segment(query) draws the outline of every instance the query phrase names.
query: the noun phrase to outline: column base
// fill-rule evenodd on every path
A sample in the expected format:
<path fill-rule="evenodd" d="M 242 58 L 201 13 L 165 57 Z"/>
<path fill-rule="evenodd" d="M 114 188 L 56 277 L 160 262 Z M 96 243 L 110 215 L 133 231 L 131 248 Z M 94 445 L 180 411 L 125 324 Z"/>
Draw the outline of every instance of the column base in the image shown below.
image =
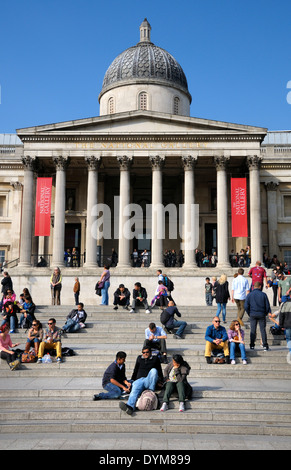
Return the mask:
<path fill-rule="evenodd" d="M 217 269 L 224 270 L 224 269 L 226 270 L 231 268 L 231 267 L 230 263 L 222 263 L 220 264 L 218 263 L 215 268 Z"/>

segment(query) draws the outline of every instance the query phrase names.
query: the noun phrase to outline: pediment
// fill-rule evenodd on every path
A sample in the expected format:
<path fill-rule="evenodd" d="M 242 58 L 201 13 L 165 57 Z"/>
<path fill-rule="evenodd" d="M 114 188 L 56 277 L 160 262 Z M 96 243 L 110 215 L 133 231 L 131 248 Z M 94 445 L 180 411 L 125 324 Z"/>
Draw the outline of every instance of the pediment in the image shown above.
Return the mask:
<path fill-rule="evenodd" d="M 217 136 L 222 135 L 256 135 L 263 139 L 268 130 L 264 128 L 237 124 L 219 121 L 209 120 L 198 118 L 172 115 L 148 111 L 136 111 L 110 115 L 88 118 L 73 121 L 69 121 L 21 129 L 16 130 L 18 135 L 22 140 L 30 140 L 29 137 L 44 136 L 68 136 L 75 137 L 92 135 L 109 136 L 130 134 L 131 135 L 149 135 L 153 136 L 162 134 L 163 136 L 168 135 L 200 135 L 204 136 L 209 135 Z"/>

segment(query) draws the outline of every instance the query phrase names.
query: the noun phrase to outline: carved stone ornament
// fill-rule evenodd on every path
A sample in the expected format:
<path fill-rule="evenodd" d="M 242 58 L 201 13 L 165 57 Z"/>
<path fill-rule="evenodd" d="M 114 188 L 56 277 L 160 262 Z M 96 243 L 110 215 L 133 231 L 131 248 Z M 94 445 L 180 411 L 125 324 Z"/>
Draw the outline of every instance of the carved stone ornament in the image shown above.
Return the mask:
<path fill-rule="evenodd" d="M 10 185 L 14 188 L 15 191 L 19 191 L 22 190 L 23 184 L 21 182 L 17 181 L 13 181 L 9 183 L 11 184 Z"/>
<path fill-rule="evenodd" d="M 99 169 L 101 162 L 101 158 L 99 155 L 98 157 L 94 156 L 89 156 L 91 157 L 85 157 L 85 160 L 88 166 L 88 170 L 91 171 L 95 171 Z"/>
<path fill-rule="evenodd" d="M 253 155 L 251 156 L 247 156 L 247 164 L 250 171 L 253 170 L 259 170 L 262 159 L 263 158 L 257 155 Z"/>
<path fill-rule="evenodd" d="M 185 171 L 189 171 L 194 169 L 195 165 L 196 165 L 198 156 L 192 155 L 188 155 L 190 156 L 182 156 L 182 164 L 183 166 Z"/>
<path fill-rule="evenodd" d="M 279 185 L 279 183 L 278 182 L 270 181 L 268 182 L 265 183 L 265 184 L 267 191 L 276 191 Z"/>
<path fill-rule="evenodd" d="M 163 167 L 165 163 L 165 158 L 164 156 L 160 156 L 156 155 L 158 156 L 150 156 L 149 159 L 153 170 L 161 170 Z"/>
<path fill-rule="evenodd" d="M 70 158 L 68 157 L 58 156 L 60 157 L 53 157 L 53 161 L 56 167 L 56 170 L 59 171 L 65 171 L 69 164 L 70 160 Z"/>
<path fill-rule="evenodd" d="M 225 171 L 228 163 L 230 159 L 230 157 L 228 156 L 223 155 L 219 156 L 215 156 L 214 159 L 215 166 L 217 171 Z"/>
<path fill-rule="evenodd" d="M 25 170 L 27 170 L 34 171 L 36 168 L 36 161 L 37 163 L 36 157 L 27 156 L 23 156 L 22 158 L 22 162 L 24 166 Z"/>
<path fill-rule="evenodd" d="M 133 157 L 132 156 L 128 156 L 124 155 L 124 156 L 117 157 L 117 159 L 120 165 L 120 171 L 127 171 L 129 170 L 131 166 L 133 161 Z"/>

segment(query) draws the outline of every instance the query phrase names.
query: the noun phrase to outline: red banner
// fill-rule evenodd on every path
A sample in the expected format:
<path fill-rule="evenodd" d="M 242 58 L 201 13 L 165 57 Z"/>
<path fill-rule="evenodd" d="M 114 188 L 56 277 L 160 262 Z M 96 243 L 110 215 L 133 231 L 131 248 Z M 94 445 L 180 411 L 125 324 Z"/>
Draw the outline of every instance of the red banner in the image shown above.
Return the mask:
<path fill-rule="evenodd" d="M 46 178 L 37 178 L 36 202 L 35 217 L 35 236 L 50 236 L 50 227 L 51 205 L 52 181 L 51 177 Z"/>
<path fill-rule="evenodd" d="M 232 237 L 248 237 L 247 209 L 247 187 L 246 178 L 231 178 L 231 200 L 232 222 Z"/>

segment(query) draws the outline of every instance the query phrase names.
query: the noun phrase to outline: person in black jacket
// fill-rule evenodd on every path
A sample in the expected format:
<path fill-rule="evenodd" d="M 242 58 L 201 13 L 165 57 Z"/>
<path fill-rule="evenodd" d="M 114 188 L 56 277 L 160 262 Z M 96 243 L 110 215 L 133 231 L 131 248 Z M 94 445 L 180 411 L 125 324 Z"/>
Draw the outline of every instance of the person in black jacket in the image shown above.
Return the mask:
<path fill-rule="evenodd" d="M 136 362 L 132 377 L 133 382 L 130 394 L 127 403 L 120 402 L 119 407 L 128 414 L 131 415 L 135 409 L 135 406 L 138 398 L 144 390 L 150 390 L 155 391 L 156 385 L 159 378 L 163 383 L 163 375 L 159 358 L 156 356 L 152 356 L 150 348 L 146 347 L 142 351 L 142 355 L 138 356 Z"/>
<path fill-rule="evenodd" d="M 3 293 L 4 296 L 6 294 L 7 290 L 12 290 L 13 292 L 13 283 L 11 278 L 7 271 L 3 272 L 3 278 L 1 281 L 2 288 L 1 292 Z"/>
<path fill-rule="evenodd" d="M 104 373 L 102 382 L 102 386 L 107 393 L 102 392 L 94 395 L 93 400 L 108 399 L 116 399 L 121 397 L 119 396 L 129 393 L 131 386 L 131 382 L 127 381 L 126 374 L 125 361 L 127 356 L 125 352 L 119 351 L 116 355 L 116 360 L 111 364 L 108 367 Z"/>
<path fill-rule="evenodd" d="M 130 293 L 128 289 L 123 285 L 125 284 L 120 284 L 118 289 L 114 292 L 114 299 L 113 303 L 114 307 L 114 310 L 117 310 L 119 305 L 123 306 L 124 309 L 128 309 L 128 307 L 130 303 Z"/>
<path fill-rule="evenodd" d="M 64 326 L 63 326 L 61 330 L 63 334 L 63 332 L 70 333 L 78 331 L 82 326 L 83 328 L 87 317 L 87 313 L 84 309 L 84 304 L 80 302 L 77 307 L 77 309 L 75 309 L 71 310 L 71 311 L 66 318 L 66 322 Z"/>
<path fill-rule="evenodd" d="M 246 311 L 250 318 L 250 325 L 251 329 L 250 336 L 250 348 L 254 349 L 255 344 L 256 336 L 257 323 L 259 323 L 261 335 L 264 351 L 267 351 L 269 348 L 267 340 L 266 327 L 266 316 L 271 313 L 271 309 L 269 301 L 267 295 L 261 291 L 262 286 L 261 282 L 258 281 L 254 283 L 254 289 L 248 294 L 246 298 L 244 307 Z"/>
<path fill-rule="evenodd" d="M 131 313 L 135 313 L 135 309 L 137 305 L 138 306 L 142 304 L 146 310 L 146 313 L 151 313 L 150 309 L 149 308 L 147 300 L 147 292 L 145 288 L 141 286 L 141 282 L 136 282 L 134 286 L 133 293 L 132 308 L 130 312 Z"/>

